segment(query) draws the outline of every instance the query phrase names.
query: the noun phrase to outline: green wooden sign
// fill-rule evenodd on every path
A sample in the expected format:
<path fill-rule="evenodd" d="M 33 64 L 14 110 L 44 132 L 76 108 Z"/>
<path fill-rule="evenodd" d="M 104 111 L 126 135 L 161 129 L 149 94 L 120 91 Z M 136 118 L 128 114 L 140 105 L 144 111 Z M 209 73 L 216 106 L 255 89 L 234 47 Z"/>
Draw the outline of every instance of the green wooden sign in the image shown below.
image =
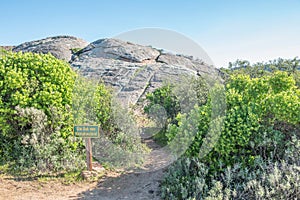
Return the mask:
<path fill-rule="evenodd" d="M 74 131 L 74 135 L 75 137 L 90 138 L 98 138 L 99 136 L 99 126 L 83 125 L 75 125 L 73 131 Z"/>

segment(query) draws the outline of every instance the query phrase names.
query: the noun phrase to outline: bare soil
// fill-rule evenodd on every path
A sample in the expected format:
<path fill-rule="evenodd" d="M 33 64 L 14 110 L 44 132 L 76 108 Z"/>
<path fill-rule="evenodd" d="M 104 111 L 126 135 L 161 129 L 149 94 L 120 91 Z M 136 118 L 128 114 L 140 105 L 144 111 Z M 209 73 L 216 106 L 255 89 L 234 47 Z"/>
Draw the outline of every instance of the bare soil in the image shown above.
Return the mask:
<path fill-rule="evenodd" d="M 144 142 L 153 150 L 146 159 L 146 161 L 143 167 L 138 170 L 134 170 L 131 172 L 115 172 L 107 171 L 103 177 L 99 181 L 91 182 L 79 182 L 67 185 L 58 180 L 43 181 L 35 180 L 22 180 L 0 174 L 0 200 L 4 199 L 27 200 L 27 199 L 34 200 L 47 199 L 51 200 L 53 199 L 57 200 L 74 199 L 85 199 L 118 200 L 125 199 L 127 200 L 152 199 L 156 200 L 160 199 L 159 186 L 164 174 L 164 169 L 160 166 L 165 166 L 166 162 L 170 162 L 171 160 L 165 152 L 150 138 L 143 138 Z"/>
<path fill-rule="evenodd" d="M 6 176 L 2 176 L 0 179 L 0 200 L 28 200 L 26 199 L 34 200 L 43 200 L 47 199 L 47 200 L 70 199 L 77 199 L 79 198 L 78 194 L 82 193 L 84 191 L 88 191 L 93 189 L 98 183 L 79 183 L 67 185 L 64 184 L 59 181 L 51 181 L 43 182 L 36 180 L 18 180 L 11 177 Z"/>

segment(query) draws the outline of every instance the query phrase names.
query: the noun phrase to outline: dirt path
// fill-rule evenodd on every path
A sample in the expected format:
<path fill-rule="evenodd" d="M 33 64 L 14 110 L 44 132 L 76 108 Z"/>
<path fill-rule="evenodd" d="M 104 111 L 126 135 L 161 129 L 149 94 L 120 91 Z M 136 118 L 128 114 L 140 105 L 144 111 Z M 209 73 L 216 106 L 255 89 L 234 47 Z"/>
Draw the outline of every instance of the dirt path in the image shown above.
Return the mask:
<path fill-rule="evenodd" d="M 101 181 L 93 190 L 87 191 L 79 195 L 82 197 L 78 199 L 99 200 L 97 199 L 106 200 L 124 200 L 122 199 L 131 200 L 142 200 L 140 199 L 146 200 L 150 199 L 159 200 L 159 185 L 161 180 L 163 176 L 163 170 L 158 170 L 158 171 L 146 173 L 130 173 L 121 175 L 117 177 L 108 177 Z"/>
<path fill-rule="evenodd" d="M 58 181 L 41 182 L 36 180 L 32 181 L 26 180 L 16 180 L 10 177 L 1 176 L 0 179 L 0 199 L 3 200 L 49 200 L 72 199 L 78 199 L 78 194 L 82 193 L 83 191 L 87 191 L 95 188 L 97 183 L 80 183 L 69 185 L 65 185 Z"/>
<path fill-rule="evenodd" d="M 158 200 L 160 195 L 159 192 L 159 186 L 164 174 L 164 169 L 166 165 L 172 161 L 172 159 L 165 150 L 161 148 L 150 138 L 144 138 L 143 141 L 148 147 L 152 149 L 151 153 L 145 158 L 145 163 L 142 168 L 131 172 L 121 173 L 117 173 L 115 172 L 106 174 L 100 181 L 92 183 L 78 183 L 70 185 L 65 185 L 58 181 L 43 182 L 37 181 L 18 180 L 8 177 L 0 176 L 0 199 L 14 199 L 18 200 L 29 199 L 35 200 L 36 199 L 53 199 L 58 200 L 63 199 L 81 199 L 120 200 L 124 199 L 128 200 L 151 199 Z"/>
<path fill-rule="evenodd" d="M 145 162 L 142 168 L 136 169 L 132 172 L 128 172 L 119 176 L 115 177 L 107 177 L 100 181 L 97 186 L 94 190 L 83 193 L 81 199 L 122 200 L 146 200 L 150 199 L 159 200 L 160 198 L 159 188 L 160 182 L 163 178 L 164 174 L 164 170 L 169 163 L 173 160 L 169 155 L 166 150 L 155 143 L 152 138 L 143 138 L 143 142 L 152 150 L 150 154 L 145 158 Z"/>

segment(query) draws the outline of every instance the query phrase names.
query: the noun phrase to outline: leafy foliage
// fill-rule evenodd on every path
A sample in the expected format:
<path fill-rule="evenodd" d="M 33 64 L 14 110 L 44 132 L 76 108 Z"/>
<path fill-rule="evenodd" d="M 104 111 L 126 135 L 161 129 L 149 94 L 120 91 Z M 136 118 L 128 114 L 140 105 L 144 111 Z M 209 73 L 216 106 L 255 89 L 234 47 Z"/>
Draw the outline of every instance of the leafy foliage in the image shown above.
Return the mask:
<path fill-rule="evenodd" d="M 97 120 L 100 126 L 105 130 L 109 130 L 111 129 L 112 115 L 112 91 L 106 87 L 104 83 L 102 82 L 98 84 L 94 98 L 96 102 L 95 107 L 95 109 Z"/>
<path fill-rule="evenodd" d="M 155 121 L 157 126 L 162 129 L 153 136 L 159 144 L 166 145 L 169 138 L 165 134 L 173 134 L 166 131 L 169 125 L 174 125 L 176 128 L 181 117 L 183 117 L 193 109 L 195 105 L 200 106 L 206 104 L 208 97 L 209 90 L 208 85 L 205 79 L 201 77 L 181 77 L 180 84 L 173 85 L 169 84 L 157 89 L 152 93 L 148 93 L 146 97 L 149 103 L 144 108 L 145 112 Z M 173 142 L 175 145 L 174 148 L 181 146 L 176 144 L 175 143 L 180 141 Z M 192 133 L 188 134 L 192 136 Z M 186 134 L 185 137 L 189 137 Z"/>
<path fill-rule="evenodd" d="M 170 168 L 162 184 L 162 198 L 167 199 L 294 199 L 300 197 L 299 188 L 299 160 L 300 92 L 297 72 L 282 66 L 285 61 L 280 61 L 282 67 L 272 71 L 259 67 L 262 71 L 256 70 L 247 62 L 240 62 L 239 69 L 229 70 L 230 77 L 226 79 L 226 114 L 224 119 L 214 117 L 213 104 L 213 98 L 209 97 L 207 103 L 196 107 L 189 114 L 177 114 L 178 124 L 169 125 L 166 135 L 173 150 L 185 143 L 189 146 L 184 156 Z M 221 131 L 215 131 L 211 124 L 217 124 L 218 122 L 225 122 Z M 209 135 L 209 132 L 219 132 L 219 135 Z M 197 125 L 197 134 L 191 134 L 194 130 Z M 192 141 L 185 138 L 194 137 Z"/>
<path fill-rule="evenodd" d="M 72 112 L 74 120 L 74 124 L 79 125 L 87 124 L 92 125 L 93 125 L 97 124 L 97 120 L 95 110 L 96 101 L 94 97 L 95 96 L 95 92 L 98 86 L 98 81 L 93 79 L 89 79 L 78 75 L 74 84 L 72 96 Z"/>
<path fill-rule="evenodd" d="M 147 150 L 146 146 L 142 144 L 142 143 L 130 113 L 121 106 L 115 101 L 112 90 L 101 81 L 95 79 L 78 76 L 76 80 L 73 92 L 73 112 L 75 124 L 88 124 L 99 125 L 101 129 L 101 138 L 93 138 L 93 156 L 99 161 L 108 163 L 115 167 L 125 166 L 125 167 L 136 164 L 141 164 L 143 160 L 143 155 Z"/>
<path fill-rule="evenodd" d="M 209 174 L 209 166 L 205 165 L 197 158 L 186 158 L 184 159 L 180 159 L 169 168 L 161 187 L 162 198 L 170 200 L 177 199 L 217 200 L 230 199 L 236 200 L 241 199 L 274 199 L 278 200 L 283 199 L 296 199 L 300 197 L 300 179 L 299 181 L 300 170 L 299 166 L 292 164 L 288 164 L 283 161 L 273 163 L 257 158 L 251 167 L 245 168 L 240 164 L 235 164 L 234 166 L 226 168 L 223 172 L 219 173 Z"/>
<path fill-rule="evenodd" d="M 180 109 L 179 103 L 175 96 L 172 92 L 172 86 L 168 84 L 168 85 L 162 87 L 157 89 L 152 93 L 147 94 L 146 98 L 151 102 L 144 108 L 144 109 L 146 113 L 149 113 L 151 108 L 152 109 L 155 108 L 155 105 L 159 105 L 163 107 L 165 109 L 169 123 L 177 123 L 174 121 L 177 114 L 179 113 Z M 158 110 L 156 110 L 152 112 L 158 112 Z M 159 108 L 160 107 L 156 108 L 159 109 Z"/>
<path fill-rule="evenodd" d="M 15 167 L 21 170 L 28 169 L 35 169 L 43 171 L 48 170 L 59 170 L 82 166 L 80 154 L 82 156 L 80 141 L 75 141 L 72 137 L 72 115 L 71 111 L 72 93 L 75 75 L 68 64 L 55 58 L 49 54 L 18 53 L 6 52 L 0 59 L 0 91 L 1 95 L 0 102 L 0 153 L 1 155 L 0 159 L 2 163 L 15 162 Z M 74 157 L 77 156 L 78 163 Z"/>
<path fill-rule="evenodd" d="M 291 133 L 287 133 L 276 129 L 276 122 L 282 122 L 295 126 L 299 125 L 300 119 L 299 113 L 300 111 L 300 91 L 295 85 L 294 79 L 285 72 L 277 72 L 272 75 L 252 79 L 246 75 L 238 75 L 233 77 L 227 82 L 226 89 L 226 95 L 227 111 L 223 129 L 218 141 L 211 152 L 204 159 L 216 170 L 221 167 L 231 165 L 236 162 L 241 162 L 246 164 L 250 164 L 256 156 L 260 155 L 268 158 L 276 148 L 276 156 L 282 156 L 282 151 L 289 138 Z M 206 136 L 211 118 L 211 103 L 197 108 L 198 133 L 185 155 L 192 156 L 198 156 Z M 167 134 L 170 142 L 178 134 L 186 130 L 181 128 L 189 125 L 189 121 L 180 122 L 180 118 L 178 118 L 179 122 L 179 126 L 171 125 Z M 273 138 L 276 143 L 268 144 L 266 137 Z M 257 152 L 257 147 L 261 150 Z"/>
<path fill-rule="evenodd" d="M 4 149 L 7 159 L 14 159 L 14 169 L 18 171 L 25 171 L 37 173 L 47 173 L 65 170 L 71 171 L 81 169 L 85 166 L 84 157 L 84 152 L 79 139 L 70 135 L 66 138 L 62 137 L 60 130 L 61 130 L 60 126 L 55 127 L 54 130 L 52 124 L 47 123 L 47 117 L 43 111 L 33 108 L 21 108 L 17 106 L 16 109 L 18 118 L 17 122 L 21 131 L 15 141 L 11 141 L 6 138 L 7 144 L 13 144 L 10 149 Z M 52 111 L 52 120 L 59 121 L 60 117 L 53 108 Z M 31 130 L 27 128 L 31 126 Z"/>
<path fill-rule="evenodd" d="M 266 62 L 260 62 L 250 65 L 252 64 L 248 61 L 244 60 L 238 60 L 232 63 L 231 61 L 229 64 L 228 69 L 222 68 L 221 71 L 231 75 L 242 74 L 246 75 L 244 74 L 250 75 L 251 78 L 261 77 L 267 75 L 269 75 L 275 72 L 280 71 L 284 71 L 293 76 L 296 81 L 296 84 L 299 89 L 300 85 L 300 59 L 296 58 L 292 59 L 284 59 L 280 58 Z"/>
<path fill-rule="evenodd" d="M 63 124 L 70 120 L 71 113 L 66 111 L 70 108 L 72 95 L 72 90 L 75 75 L 68 64 L 55 58 L 49 54 L 45 55 L 39 54 L 25 53 L 25 54 L 8 52 L 0 58 L 0 89 L 1 93 L 0 106 L 0 111 L 1 115 L 0 120 L 0 124 L 3 134 L 14 132 L 18 132 L 18 130 L 13 130 L 13 126 L 15 119 L 13 116 L 15 107 L 19 106 L 23 108 L 28 107 L 32 107 L 44 111 L 51 122 L 51 107 L 55 107 L 62 118 L 59 123 Z M 70 131 L 70 127 L 66 125 L 62 127 L 62 134 L 65 135 Z"/>
<path fill-rule="evenodd" d="M 200 162 L 198 158 L 189 158 L 185 159 L 181 159 L 179 160 L 169 168 L 164 180 L 162 183 L 162 198 L 170 200 L 177 199 L 201 199 L 203 194 L 207 193 L 208 187 L 207 180 L 206 178 L 208 174 L 208 167 L 204 164 Z"/>
<path fill-rule="evenodd" d="M 183 112 L 185 113 L 191 110 L 190 106 L 194 107 L 194 105 L 201 105 L 206 104 L 208 96 L 209 91 L 208 86 L 204 78 L 198 77 L 196 78 L 194 77 L 186 79 L 187 78 L 182 77 L 181 83 L 175 85 L 167 84 L 157 89 L 153 92 L 146 95 L 146 99 L 150 102 L 144 108 L 145 112 L 149 114 L 151 110 L 157 105 L 158 105 L 164 109 L 166 113 L 168 118 L 167 123 L 176 124 L 177 122 L 176 117 L 179 112 Z"/>
<path fill-rule="evenodd" d="M 102 129 L 106 130 L 110 129 L 111 110 L 112 104 L 111 106 L 112 98 L 112 91 L 107 87 L 106 87 L 104 83 L 100 81 L 95 79 L 87 78 L 77 75 L 73 91 L 72 99 L 73 99 L 72 103 L 72 108 L 74 119 L 74 124 L 98 124 Z"/>

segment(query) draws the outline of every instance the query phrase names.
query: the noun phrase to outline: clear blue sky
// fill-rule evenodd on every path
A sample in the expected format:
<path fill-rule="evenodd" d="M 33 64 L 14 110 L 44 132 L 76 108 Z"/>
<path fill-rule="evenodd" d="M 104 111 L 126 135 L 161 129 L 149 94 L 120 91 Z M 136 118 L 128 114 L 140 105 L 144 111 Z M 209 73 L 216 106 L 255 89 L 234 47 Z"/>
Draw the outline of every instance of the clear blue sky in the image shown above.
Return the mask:
<path fill-rule="evenodd" d="M 300 0 L 254 0 L 250 1 L 238 0 L 194 0 L 186 1 L 166 0 L 162 1 L 154 0 L 113 0 L 109 1 L 93 0 L 53 0 L 49 1 L 37 0 L 8 0 L 0 2 L 0 15 L 1 19 L 0 45 L 16 45 L 23 42 L 58 35 L 71 35 L 82 38 L 90 42 L 105 37 L 112 37 L 122 32 L 145 27 L 154 27 L 173 30 L 183 34 L 194 40 L 202 46 L 217 66 L 226 66 L 228 62 L 238 59 L 246 59 L 253 62 L 281 57 L 286 58 L 292 58 L 299 55 L 300 51 Z"/>

